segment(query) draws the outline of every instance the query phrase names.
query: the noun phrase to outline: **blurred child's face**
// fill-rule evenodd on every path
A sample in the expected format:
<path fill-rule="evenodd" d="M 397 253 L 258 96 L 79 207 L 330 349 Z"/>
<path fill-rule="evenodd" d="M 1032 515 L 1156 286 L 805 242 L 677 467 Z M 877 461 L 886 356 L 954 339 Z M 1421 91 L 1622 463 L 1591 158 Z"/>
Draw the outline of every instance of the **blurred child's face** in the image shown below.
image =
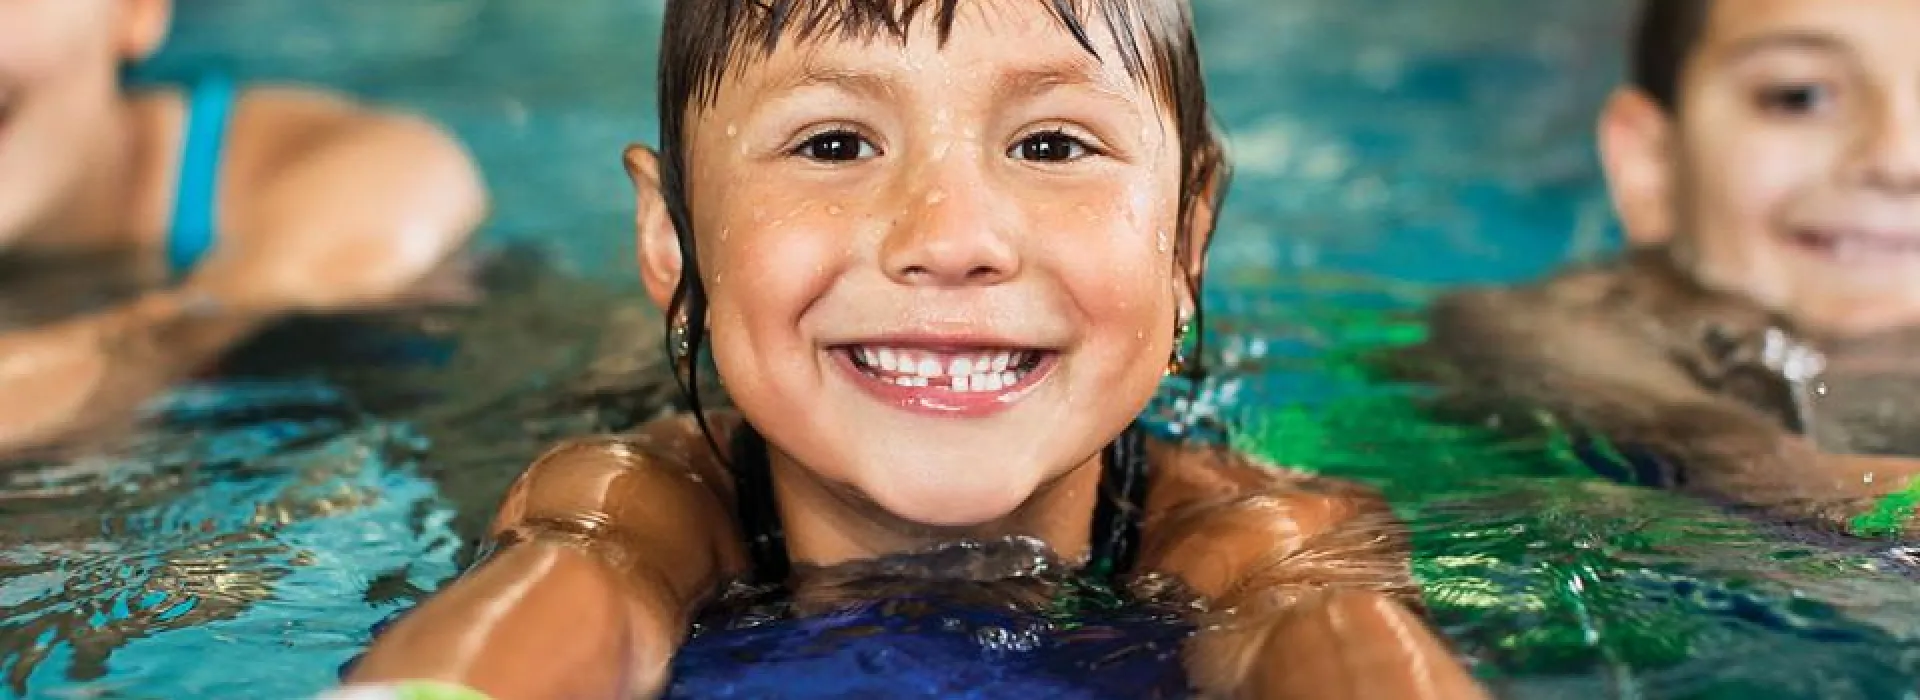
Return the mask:
<path fill-rule="evenodd" d="M 788 44 L 731 72 L 716 104 L 691 115 L 688 139 L 689 203 L 711 305 L 712 351 L 729 395 L 772 444 L 823 478 L 849 487 L 897 517 L 929 525 L 972 526 L 1010 514 L 1047 481 L 1086 464 L 1142 410 L 1165 372 L 1178 312 L 1190 304 L 1175 248 L 1181 155 L 1174 122 L 1153 91 L 1127 74 L 1103 28 L 1089 27 L 1104 62 L 1082 49 L 1039 1 L 1009 0 L 963 8 L 947 44 L 938 43 L 928 20 L 917 23 L 905 46 L 889 39 Z M 672 241 L 655 237 L 642 246 L 670 250 Z"/>
<path fill-rule="evenodd" d="M 0 0 L 0 249 L 29 232 L 49 224 L 77 182 L 93 168 L 131 166 L 102 161 L 115 120 L 127 118 L 117 108 L 119 66 L 154 50 L 165 32 L 167 4 L 164 0 Z"/>
<path fill-rule="evenodd" d="M 1602 128 L 1610 180 L 1630 235 L 1643 244 L 1671 241 L 1682 260 L 1709 284 L 1747 294 L 1813 328 L 1855 334 L 1920 322 L 1920 3 L 1907 0 L 1739 0 L 1717 3 L 1682 81 L 1677 116 L 1670 120 L 1639 95 L 1622 95 L 1609 109 Z"/>

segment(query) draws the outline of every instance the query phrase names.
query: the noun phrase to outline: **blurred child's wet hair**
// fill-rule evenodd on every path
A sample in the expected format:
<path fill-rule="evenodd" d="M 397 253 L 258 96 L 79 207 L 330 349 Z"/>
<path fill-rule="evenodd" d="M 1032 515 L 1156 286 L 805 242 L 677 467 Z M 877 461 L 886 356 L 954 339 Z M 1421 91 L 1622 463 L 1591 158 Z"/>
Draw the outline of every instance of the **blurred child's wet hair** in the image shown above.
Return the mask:
<path fill-rule="evenodd" d="M 782 42 L 905 40 L 916 22 L 930 22 L 940 41 L 947 41 L 959 11 L 988 0 L 667 0 L 660 53 L 659 96 L 661 183 L 670 219 L 676 228 L 685 267 L 666 317 L 685 319 L 686 336 L 668 342 L 683 342 L 697 358 L 704 337 L 705 291 L 696 268 L 695 241 L 686 196 L 687 126 L 698 111 L 713 105 L 730 71 L 773 52 Z M 1072 41 L 1100 61 L 1119 61 L 1131 76 L 1152 88 L 1175 120 L 1181 152 L 1179 227 L 1175 253 L 1183 268 L 1192 255 L 1192 220 L 1201 198 L 1223 192 L 1227 165 L 1213 129 L 1187 0 L 989 0 L 1038 3 L 1056 17 L 1063 40 Z M 697 415 L 700 404 L 691 368 L 682 372 L 682 388 Z M 1118 48 L 1114 56 L 1099 55 L 1092 31 L 1107 31 Z M 1194 322 L 1198 328 L 1199 275 L 1189 274 L 1196 308 Z"/>
<path fill-rule="evenodd" d="M 1630 55 L 1629 76 L 1632 85 L 1645 92 L 1670 114 L 1677 113 L 1680 106 L 1680 87 L 1684 72 L 1703 33 L 1712 8 L 1712 0 L 1642 0 Z"/>

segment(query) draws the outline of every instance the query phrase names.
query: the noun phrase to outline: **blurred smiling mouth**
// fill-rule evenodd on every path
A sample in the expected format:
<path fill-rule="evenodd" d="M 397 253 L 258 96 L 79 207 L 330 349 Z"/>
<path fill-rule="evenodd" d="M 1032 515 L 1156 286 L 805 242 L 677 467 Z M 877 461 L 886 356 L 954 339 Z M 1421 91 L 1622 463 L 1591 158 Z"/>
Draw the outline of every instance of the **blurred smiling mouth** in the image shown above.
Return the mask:
<path fill-rule="evenodd" d="M 907 409 L 947 414 L 983 415 L 1005 408 L 1026 395 L 1056 367 L 1058 352 L 1027 348 L 970 346 L 955 345 L 939 347 L 898 344 L 852 344 L 831 349 L 842 365 L 867 392 Z"/>
<path fill-rule="evenodd" d="M 1906 258 L 1920 257 L 1920 230 L 1894 231 L 1835 228 L 1803 228 L 1792 232 L 1792 242 L 1805 250 L 1846 263 L 1906 262 Z"/>

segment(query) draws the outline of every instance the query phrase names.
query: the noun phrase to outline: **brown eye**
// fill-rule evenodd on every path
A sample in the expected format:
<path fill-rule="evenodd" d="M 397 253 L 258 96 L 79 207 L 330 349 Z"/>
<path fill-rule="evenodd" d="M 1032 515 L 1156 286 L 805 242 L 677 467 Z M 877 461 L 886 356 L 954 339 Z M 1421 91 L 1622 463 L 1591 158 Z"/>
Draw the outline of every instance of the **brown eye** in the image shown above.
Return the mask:
<path fill-rule="evenodd" d="M 1040 162 L 1059 163 L 1069 162 L 1086 156 L 1090 150 L 1083 141 L 1056 130 L 1036 133 L 1027 137 L 1016 144 L 1009 155 L 1016 158 Z"/>
<path fill-rule="evenodd" d="M 801 143 L 795 150 L 795 154 L 815 161 L 841 163 L 850 162 L 877 155 L 877 149 L 868 141 L 855 132 L 841 129 L 818 134 Z"/>
<path fill-rule="evenodd" d="M 1761 111 L 1788 116 L 1811 114 L 1825 109 L 1833 99 L 1831 89 L 1825 85 L 1810 83 L 1804 84 L 1788 84 L 1769 86 L 1761 89 L 1756 96 L 1756 101 Z"/>

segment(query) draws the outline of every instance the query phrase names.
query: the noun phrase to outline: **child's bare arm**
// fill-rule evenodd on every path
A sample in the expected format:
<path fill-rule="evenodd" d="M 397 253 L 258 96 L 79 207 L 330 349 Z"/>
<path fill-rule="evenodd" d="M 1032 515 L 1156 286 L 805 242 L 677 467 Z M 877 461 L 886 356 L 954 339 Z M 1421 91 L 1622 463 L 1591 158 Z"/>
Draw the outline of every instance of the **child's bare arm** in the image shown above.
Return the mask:
<path fill-rule="evenodd" d="M 1477 698 L 1485 695 L 1441 641 L 1414 612 L 1419 596 L 1411 575 L 1405 531 L 1378 496 L 1360 487 L 1256 466 L 1229 452 L 1168 449 L 1173 470 L 1155 484 L 1143 568 L 1177 577 L 1209 601 L 1216 615 L 1189 648 L 1189 663 L 1199 687 L 1213 696 L 1268 698 Z"/>
<path fill-rule="evenodd" d="M 167 292 L 152 294 L 132 304 L 34 329 L 0 334 L 0 453 L 66 440 L 90 430 L 115 426 L 131 417 L 134 410 L 148 398 L 208 362 L 258 326 L 261 319 L 226 313 L 185 295 Z"/>
<path fill-rule="evenodd" d="M 402 620 L 376 642 L 349 682 L 440 680 L 461 683 L 499 700 L 543 698 L 621 698 L 658 692 L 668 679 L 668 664 L 694 613 L 722 581 L 745 570 L 745 559 L 728 507 L 727 480 L 688 418 L 659 421 L 636 437 L 577 442 L 551 452 L 530 468 L 509 493 L 493 529 L 501 548 L 485 562 Z"/>

